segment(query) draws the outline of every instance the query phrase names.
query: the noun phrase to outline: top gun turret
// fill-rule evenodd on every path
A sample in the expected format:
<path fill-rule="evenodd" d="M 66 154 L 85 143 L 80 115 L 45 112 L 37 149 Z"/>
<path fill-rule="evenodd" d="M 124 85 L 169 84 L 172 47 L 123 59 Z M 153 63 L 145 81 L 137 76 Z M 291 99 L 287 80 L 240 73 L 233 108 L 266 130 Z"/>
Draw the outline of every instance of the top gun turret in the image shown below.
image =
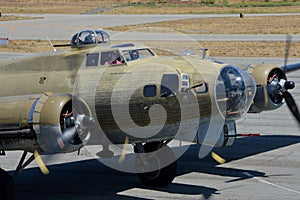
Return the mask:
<path fill-rule="evenodd" d="M 71 46 L 71 48 L 90 48 L 94 46 L 101 45 L 109 45 L 110 43 L 110 38 L 109 34 L 105 31 L 101 30 L 83 30 L 74 34 L 71 40 L 70 44 L 61 44 L 53 45 L 53 47 L 60 47 Z"/>

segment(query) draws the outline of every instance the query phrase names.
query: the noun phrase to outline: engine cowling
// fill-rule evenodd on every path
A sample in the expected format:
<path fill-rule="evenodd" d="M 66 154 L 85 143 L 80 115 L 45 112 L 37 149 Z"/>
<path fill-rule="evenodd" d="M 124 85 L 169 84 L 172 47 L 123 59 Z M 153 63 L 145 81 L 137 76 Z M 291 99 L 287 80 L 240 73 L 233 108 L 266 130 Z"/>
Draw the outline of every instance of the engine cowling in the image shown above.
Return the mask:
<path fill-rule="evenodd" d="M 269 64 L 258 64 L 256 65 L 250 65 L 246 67 L 247 72 L 251 74 L 254 78 L 256 82 L 257 86 L 257 90 L 252 104 L 248 112 L 253 113 L 259 113 L 263 111 L 269 110 L 273 110 L 279 108 L 284 102 L 284 100 L 282 96 L 269 90 L 272 90 L 272 85 L 278 85 L 277 83 L 281 81 L 282 80 L 286 80 L 286 76 L 281 68 L 275 65 Z"/>
<path fill-rule="evenodd" d="M 85 102 L 69 94 L 62 94 L 44 93 L 46 94 L 30 95 L 25 95 L 0 98 L 0 150 L 25 150 L 31 152 L 37 150 L 42 154 L 48 154 L 62 152 L 71 152 L 77 150 L 82 147 L 89 138 L 89 127 L 93 122 L 90 110 Z"/>

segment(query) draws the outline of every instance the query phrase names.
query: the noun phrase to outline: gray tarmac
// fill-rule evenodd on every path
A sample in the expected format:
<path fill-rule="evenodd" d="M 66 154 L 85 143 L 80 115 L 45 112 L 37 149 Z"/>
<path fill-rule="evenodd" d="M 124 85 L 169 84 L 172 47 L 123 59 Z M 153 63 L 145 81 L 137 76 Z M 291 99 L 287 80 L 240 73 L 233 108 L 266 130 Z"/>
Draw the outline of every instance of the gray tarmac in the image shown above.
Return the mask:
<path fill-rule="evenodd" d="M 14 178 L 16 187 L 17 199 L 45 200 L 52 199 L 58 200 L 69 199 L 75 200 L 110 199 L 242 199 L 299 199 L 300 191 L 300 135 L 300 128 L 284 104 L 279 110 L 256 114 L 248 114 L 237 122 L 238 133 L 260 133 L 264 136 L 239 138 L 234 146 L 213 150 L 228 161 L 224 164 L 218 164 L 209 156 L 202 159 L 197 158 L 199 149 L 198 145 L 192 145 L 189 149 L 178 161 L 178 167 L 177 176 L 172 184 L 164 188 L 148 187 L 142 185 L 136 175 L 117 171 L 104 165 L 95 158 L 92 152 L 97 150 L 99 146 L 92 146 L 83 148 L 80 153 L 61 154 L 49 157 L 43 157 L 50 170 L 50 174 L 43 175 L 34 161 L 19 175 Z M 262 58 L 217 58 L 219 60 L 236 65 L 265 62 L 283 65 L 283 59 L 273 58 L 266 59 Z M 67 32 L 66 37 L 70 37 L 69 33 L 76 29 L 86 28 L 82 22 L 78 22 L 79 26 L 71 27 L 67 20 L 63 22 L 59 18 L 53 19 L 53 38 L 58 31 L 57 37 L 61 36 L 62 32 Z M 7 152 L 6 157 L 0 157 L 0 166 L 12 174 L 23 152 Z M 31 21 L 35 25 L 27 28 L 20 22 L 10 22 L 13 30 L 24 30 L 24 34 L 34 32 L 31 28 L 36 28 L 34 38 L 41 37 L 39 31 L 45 28 L 47 24 L 42 25 L 43 21 Z M 297 87 L 291 91 L 296 101 L 300 106 L 300 71 L 288 75 L 289 79 L 295 81 Z M 27 54 L 0 53 L 0 59 L 15 57 L 27 56 Z M 0 23 L 1 35 L 4 26 L 9 28 L 9 24 Z M 289 59 L 289 63 L 300 62 L 300 59 Z M 8 32 L 14 37 L 20 37 L 14 32 Z M 76 18 L 69 19 L 75 24 Z M 86 15 L 87 18 L 95 16 Z M 62 31 L 59 27 L 65 27 Z"/>

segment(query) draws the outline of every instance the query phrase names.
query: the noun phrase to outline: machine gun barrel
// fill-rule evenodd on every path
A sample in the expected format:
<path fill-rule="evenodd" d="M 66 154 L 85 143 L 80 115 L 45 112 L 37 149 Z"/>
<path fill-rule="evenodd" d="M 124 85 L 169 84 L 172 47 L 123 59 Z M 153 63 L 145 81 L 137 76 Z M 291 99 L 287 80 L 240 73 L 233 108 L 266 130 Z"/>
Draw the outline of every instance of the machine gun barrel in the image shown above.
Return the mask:
<path fill-rule="evenodd" d="M 30 129 L 23 129 L 19 130 L 0 130 L 0 139 L 4 139 L 2 138 L 9 139 L 19 138 L 22 139 L 32 139 L 36 138 L 36 134 L 35 134 L 34 130 Z"/>

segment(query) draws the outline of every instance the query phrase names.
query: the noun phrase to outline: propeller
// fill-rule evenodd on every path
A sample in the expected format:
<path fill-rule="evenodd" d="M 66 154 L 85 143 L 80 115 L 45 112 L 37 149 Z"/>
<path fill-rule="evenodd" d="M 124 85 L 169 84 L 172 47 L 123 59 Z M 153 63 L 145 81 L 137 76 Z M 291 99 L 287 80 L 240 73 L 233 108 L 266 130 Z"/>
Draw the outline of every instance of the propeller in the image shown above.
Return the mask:
<path fill-rule="evenodd" d="M 57 138 L 57 143 L 54 143 L 54 144 L 51 151 L 50 152 L 49 157 L 53 152 L 54 154 L 57 150 L 62 149 L 66 146 L 64 145 L 70 142 L 77 136 L 77 132 L 75 127 L 74 127 L 66 129 L 63 133 L 62 136 Z M 48 175 L 50 172 L 37 150 L 35 150 L 33 154 L 34 157 L 40 169 L 43 174 Z M 46 159 L 49 160 L 49 159 L 50 158 Z"/>
<path fill-rule="evenodd" d="M 291 112 L 295 118 L 299 123 L 300 125 L 300 114 L 293 96 L 287 91 L 294 88 L 295 86 L 295 82 L 286 80 L 285 72 L 286 72 L 289 53 L 291 45 L 292 38 L 291 35 L 287 35 L 286 45 L 285 52 L 284 66 L 282 67 L 283 71 L 284 72 L 274 71 L 269 75 L 268 79 L 268 83 L 267 90 L 270 97 L 273 102 L 277 104 L 277 103 L 281 103 L 284 99 Z"/>
<path fill-rule="evenodd" d="M 45 164 L 42 159 L 39 153 L 37 152 L 39 151 L 34 151 L 34 154 L 33 154 L 36 161 L 40 169 L 43 174 L 48 175 L 50 172 Z"/>
<path fill-rule="evenodd" d="M 225 159 L 220 156 L 216 153 L 212 151 L 211 153 L 211 157 L 217 162 L 220 164 L 223 164 L 227 161 Z"/>
<path fill-rule="evenodd" d="M 286 91 L 286 92 L 283 93 L 285 97 L 286 102 L 290 110 L 299 123 L 300 125 L 300 114 L 294 99 L 290 93 Z"/>
<path fill-rule="evenodd" d="M 74 114 L 73 110 L 71 113 L 63 114 L 65 120 L 64 121 L 64 128 L 65 128 L 60 137 L 57 137 L 56 141 L 52 142 L 51 148 L 48 152 L 48 157 L 47 161 L 49 161 L 50 157 L 55 153 L 60 151 L 66 147 L 66 145 L 72 144 L 76 148 L 80 149 L 86 142 L 90 137 L 90 132 L 87 130 L 95 124 L 95 122 L 94 118 L 87 116 L 83 114 L 79 115 L 76 116 L 76 121 L 73 117 L 73 112 Z M 33 155 L 42 173 L 46 175 L 50 173 L 42 158 L 38 152 L 37 150 L 36 150 Z M 80 140 L 82 140 L 79 135 L 79 134 L 83 134 L 84 131 L 88 132 L 85 136 L 83 141 Z"/>
<path fill-rule="evenodd" d="M 286 68 L 288 60 L 290 48 L 291 46 L 292 36 L 288 34 L 287 37 L 286 41 L 285 54 L 284 64 L 284 68 Z"/>

